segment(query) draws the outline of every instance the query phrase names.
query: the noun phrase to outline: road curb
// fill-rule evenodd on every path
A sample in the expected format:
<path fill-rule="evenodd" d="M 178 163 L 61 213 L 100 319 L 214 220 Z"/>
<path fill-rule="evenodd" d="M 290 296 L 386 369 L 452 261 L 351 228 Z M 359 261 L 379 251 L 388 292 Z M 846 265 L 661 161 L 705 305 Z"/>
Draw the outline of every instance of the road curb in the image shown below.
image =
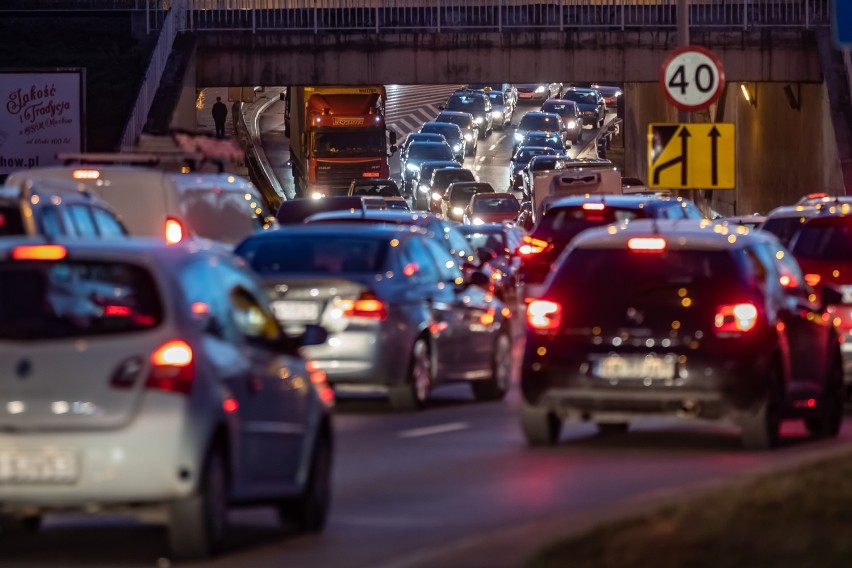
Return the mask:
<path fill-rule="evenodd" d="M 551 516 L 545 519 L 456 540 L 438 548 L 425 548 L 381 564 L 375 568 L 422 568 L 438 566 L 452 566 L 468 568 L 519 568 L 541 548 L 557 540 L 577 536 L 603 525 L 644 515 L 665 507 L 701 497 L 720 489 L 747 484 L 765 476 L 793 470 L 816 463 L 852 454 L 852 445 L 827 441 L 813 444 L 813 448 L 803 451 L 799 447 L 795 453 L 771 464 L 766 464 L 729 477 L 711 479 L 668 490 L 656 491 L 637 496 L 621 503 L 603 509 Z"/>

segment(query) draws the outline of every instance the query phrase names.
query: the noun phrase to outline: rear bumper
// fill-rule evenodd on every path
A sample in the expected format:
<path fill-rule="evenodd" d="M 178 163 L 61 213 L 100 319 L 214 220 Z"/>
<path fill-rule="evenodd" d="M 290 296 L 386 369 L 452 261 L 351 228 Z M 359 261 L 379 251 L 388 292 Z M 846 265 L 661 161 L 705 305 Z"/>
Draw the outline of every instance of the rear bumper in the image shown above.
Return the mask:
<path fill-rule="evenodd" d="M 201 468 L 192 452 L 182 451 L 181 442 L 184 438 L 186 411 L 185 402 L 174 395 L 150 395 L 143 408 L 129 425 L 119 430 L 101 431 L 48 432 L 0 434 L 0 450 L 22 452 L 64 451 L 74 456 L 77 471 L 75 481 L 61 484 L 35 483 L 0 483 L 0 511 L 38 511 L 89 508 L 118 508 L 134 505 L 161 503 L 190 495 L 195 486 Z"/>

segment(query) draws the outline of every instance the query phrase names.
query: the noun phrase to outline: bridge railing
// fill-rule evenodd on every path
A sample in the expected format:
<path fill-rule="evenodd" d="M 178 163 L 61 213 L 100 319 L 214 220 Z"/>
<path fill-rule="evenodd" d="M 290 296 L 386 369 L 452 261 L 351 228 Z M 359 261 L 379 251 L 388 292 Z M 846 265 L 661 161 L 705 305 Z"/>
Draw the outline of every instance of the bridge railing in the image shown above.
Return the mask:
<path fill-rule="evenodd" d="M 528 29 L 561 31 L 586 28 L 620 29 L 637 28 L 675 28 L 677 23 L 677 0 L 353 0 L 187 0 L 187 28 L 194 31 L 235 30 L 251 31 L 284 30 L 319 33 L 329 31 L 375 32 L 418 31 L 436 32 L 449 31 L 512 31 Z M 805 28 L 827 26 L 830 22 L 830 0 L 690 0 L 690 25 L 695 28 L 736 29 L 769 28 Z"/>

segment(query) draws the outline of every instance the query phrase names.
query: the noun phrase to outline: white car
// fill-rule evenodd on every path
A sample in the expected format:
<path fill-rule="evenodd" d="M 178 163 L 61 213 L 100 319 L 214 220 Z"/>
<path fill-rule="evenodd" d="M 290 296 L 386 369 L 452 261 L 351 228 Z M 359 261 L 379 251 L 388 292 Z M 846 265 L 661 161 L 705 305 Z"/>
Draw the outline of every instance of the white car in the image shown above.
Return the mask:
<path fill-rule="evenodd" d="M 38 528 L 42 514 L 110 510 L 148 514 L 153 510 L 167 512 L 169 541 L 175 558 L 203 557 L 215 553 L 222 540 L 229 506 L 260 503 L 277 506 L 281 516 L 305 531 L 322 529 L 328 511 L 332 440 L 330 409 L 334 397 L 322 374 L 295 353 L 301 345 L 324 343 L 326 334 L 320 327 L 308 328 L 301 340 L 284 335 L 270 310 L 267 296 L 252 272 L 233 256 L 194 244 L 169 247 L 155 240 L 44 242 L 9 238 L 0 243 L 0 294 L 15 301 L 1 303 L 0 313 L 0 526 Z"/>

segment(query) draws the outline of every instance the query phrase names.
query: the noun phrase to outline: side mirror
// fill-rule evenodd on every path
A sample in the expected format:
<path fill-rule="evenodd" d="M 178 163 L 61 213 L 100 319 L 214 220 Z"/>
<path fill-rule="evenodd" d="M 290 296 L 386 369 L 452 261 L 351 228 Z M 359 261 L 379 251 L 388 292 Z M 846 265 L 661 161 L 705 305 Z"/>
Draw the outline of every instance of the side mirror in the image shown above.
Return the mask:
<path fill-rule="evenodd" d="M 395 145 L 391 145 L 389 149 L 390 151 L 389 157 L 395 154 L 398 150 L 399 148 Z"/>
<path fill-rule="evenodd" d="M 843 296 L 841 292 L 834 287 L 829 285 L 827 285 L 822 287 L 820 296 L 822 306 L 826 307 L 830 305 L 837 305 L 843 303 Z"/>

